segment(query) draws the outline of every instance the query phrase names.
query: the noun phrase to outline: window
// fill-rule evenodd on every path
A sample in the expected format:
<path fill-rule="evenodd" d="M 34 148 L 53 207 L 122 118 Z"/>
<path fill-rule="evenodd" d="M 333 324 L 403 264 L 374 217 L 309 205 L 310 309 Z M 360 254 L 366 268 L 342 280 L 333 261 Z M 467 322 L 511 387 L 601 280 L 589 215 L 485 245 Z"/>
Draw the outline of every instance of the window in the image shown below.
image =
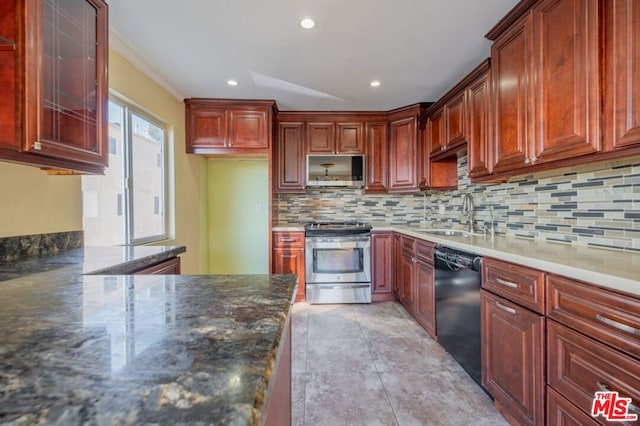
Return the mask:
<path fill-rule="evenodd" d="M 85 234 L 85 246 L 105 245 L 136 244 L 166 239 L 166 176 L 165 169 L 166 125 L 161 123 L 119 100 L 111 99 L 109 103 L 109 165 L 104 176 L 82 176 L 83 206 L 83 226 Z"/>

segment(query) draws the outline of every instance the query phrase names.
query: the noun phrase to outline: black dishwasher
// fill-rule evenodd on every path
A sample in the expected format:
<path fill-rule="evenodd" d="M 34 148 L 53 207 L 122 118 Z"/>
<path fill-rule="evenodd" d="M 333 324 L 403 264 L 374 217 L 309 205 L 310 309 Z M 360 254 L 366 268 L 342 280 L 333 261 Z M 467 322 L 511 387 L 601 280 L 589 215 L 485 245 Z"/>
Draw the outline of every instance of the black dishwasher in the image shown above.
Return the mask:
<path fill-rule="evenodd" d="M 481 385 L 481 366 L 480 325 L 481 321 L 480 308 L 481 266 L 482 258 L 477 255 L 441 246 L 437 246 L 434 251 L 435 277 L 435 292 L 436 332 L 438 341 L 476 382 Z"/>

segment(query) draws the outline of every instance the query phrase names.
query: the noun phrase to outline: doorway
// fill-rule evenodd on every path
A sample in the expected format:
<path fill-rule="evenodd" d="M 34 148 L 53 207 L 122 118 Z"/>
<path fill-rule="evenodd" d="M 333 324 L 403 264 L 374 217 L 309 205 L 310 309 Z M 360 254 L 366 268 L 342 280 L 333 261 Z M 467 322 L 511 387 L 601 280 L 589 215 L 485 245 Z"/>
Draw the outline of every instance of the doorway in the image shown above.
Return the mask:
<path fill-rule="evenodd" d="M 212 159 L 208 163 L 208 181 L 209 195 L 208 199 L 209 259 L 209 274 L 267 274 L 269 270 L 269 169 L 267 160 Z"/>

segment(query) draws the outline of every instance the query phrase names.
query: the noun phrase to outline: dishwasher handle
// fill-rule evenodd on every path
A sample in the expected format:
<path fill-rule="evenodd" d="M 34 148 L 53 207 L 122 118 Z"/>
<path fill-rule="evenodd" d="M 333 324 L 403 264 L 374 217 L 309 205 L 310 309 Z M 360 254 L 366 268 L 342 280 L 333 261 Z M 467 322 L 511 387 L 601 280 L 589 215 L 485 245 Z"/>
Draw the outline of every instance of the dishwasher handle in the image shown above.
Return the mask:
<path fill-rule="evenodd" d="M 449 249 L 444 249 L 436 247 L 434 251 L 434 261 L 438 262 L 439 261 L 443 263 L 449 269 L 453 271 L 464 269 L 470 269 L 476 271 L 481 271 L 482 257 L 471 253 L 456 251 Z"/>

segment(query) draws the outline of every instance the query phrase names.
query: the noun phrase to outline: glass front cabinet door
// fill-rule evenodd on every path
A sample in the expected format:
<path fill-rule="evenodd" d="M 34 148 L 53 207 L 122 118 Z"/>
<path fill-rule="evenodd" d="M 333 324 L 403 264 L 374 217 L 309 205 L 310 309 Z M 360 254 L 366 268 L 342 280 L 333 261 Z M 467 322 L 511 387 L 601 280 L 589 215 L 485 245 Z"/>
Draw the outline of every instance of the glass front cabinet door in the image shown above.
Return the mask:
<path fill-rule="evenodd" d="M 108 161 L 107 124 L 108 83 L 107 78 L 108 38 L 108 6 L 103 0 L 15 0 L 15 33 L 4 37 L 10 39 L 13 35 L 15 42 L 16 65 L 15 69 L 16 125 L 15 145 L 18 152 L 14 159 L 46 167 L 65 169 L 91 173 L 102 173 Z"/>

